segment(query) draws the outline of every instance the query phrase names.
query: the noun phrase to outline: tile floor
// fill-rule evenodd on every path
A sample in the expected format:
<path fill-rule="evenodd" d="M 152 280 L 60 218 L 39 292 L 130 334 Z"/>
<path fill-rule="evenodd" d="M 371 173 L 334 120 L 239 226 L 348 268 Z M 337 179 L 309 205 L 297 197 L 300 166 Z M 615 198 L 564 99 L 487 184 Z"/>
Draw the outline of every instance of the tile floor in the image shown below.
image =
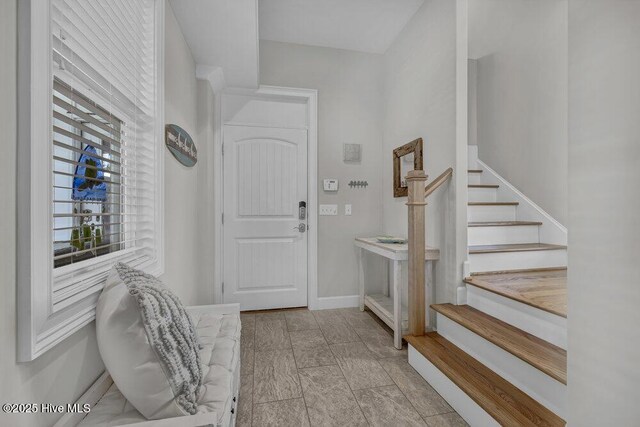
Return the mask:
<path fill-rule="evenodd" d="M 313 311 L 299 309 L 241 314 L 242 326 L 241 385 L 237 421 L 238 427 L 249 426 L 406 426 L 454 427 L 467 425 L 432 387 L 408 364 L 406 347 L 401 350 L 394 349 L 391 331 L 369 312 L 361 312 L 356 308 Z"/>

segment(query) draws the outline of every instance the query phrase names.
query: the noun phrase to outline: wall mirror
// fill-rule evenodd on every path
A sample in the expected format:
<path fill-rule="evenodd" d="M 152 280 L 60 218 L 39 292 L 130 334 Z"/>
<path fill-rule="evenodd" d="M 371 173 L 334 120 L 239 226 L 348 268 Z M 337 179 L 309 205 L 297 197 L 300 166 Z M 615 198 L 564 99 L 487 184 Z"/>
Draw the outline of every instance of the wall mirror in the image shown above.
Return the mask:
<path fill-rule="evenodd" d="M 410 170 L 423 170 L 423 143 L 422 138 L 418 138 L 393 150 L 393 173 L 394 197 L 406 197 L 408 194 L 408 189 L 406 181 L 406 176 Z"/>

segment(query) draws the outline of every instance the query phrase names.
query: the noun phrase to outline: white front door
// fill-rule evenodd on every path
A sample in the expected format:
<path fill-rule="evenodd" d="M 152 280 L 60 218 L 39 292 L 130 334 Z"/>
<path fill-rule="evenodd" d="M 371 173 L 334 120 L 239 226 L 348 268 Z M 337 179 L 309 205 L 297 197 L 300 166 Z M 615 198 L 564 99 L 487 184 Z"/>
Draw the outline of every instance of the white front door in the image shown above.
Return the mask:
<path fill-rule="evenodd" d="M 223 293 L 225 303 L 238 302 L 244 310 L 307 306 L 307 216 L 300 217 L 299 202 L 307 203 L 307 131 L 303 129 L 289 129 L 249 126 L 224 125 L 224 216 Z"/>

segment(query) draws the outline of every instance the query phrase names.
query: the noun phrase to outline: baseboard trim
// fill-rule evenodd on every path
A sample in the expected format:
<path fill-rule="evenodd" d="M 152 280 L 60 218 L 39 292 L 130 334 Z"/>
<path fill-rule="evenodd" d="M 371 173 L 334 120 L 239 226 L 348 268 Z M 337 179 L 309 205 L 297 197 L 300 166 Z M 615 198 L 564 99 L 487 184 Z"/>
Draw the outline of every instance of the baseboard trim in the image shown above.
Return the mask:
<path fill-rule="evenodd" d="M 317 310 L 329 309 L 344 308 L 359 307 L 359 295 L 350 295 L 346 296 L 326 297 L 319 297 Z"/>

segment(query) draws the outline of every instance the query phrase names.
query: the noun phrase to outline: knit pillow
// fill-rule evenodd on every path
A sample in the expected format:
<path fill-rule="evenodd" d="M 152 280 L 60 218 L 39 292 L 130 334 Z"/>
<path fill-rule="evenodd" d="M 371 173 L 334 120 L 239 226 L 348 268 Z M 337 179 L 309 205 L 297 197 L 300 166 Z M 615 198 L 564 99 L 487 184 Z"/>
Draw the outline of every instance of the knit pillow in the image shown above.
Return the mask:
<path fill-rule="evenodd" d="M 96 310 L 96 324 L 98 345 L 105 365 L 118 388 L 130 403 L 148 419 L 157 419 L 196 413 L 198 397 L 202 383 L 202 375 L 199 353 L 200 348 L 195 328 L 190 317 L 177 297 L 153 276 L 119 263 L 113 267 L 102 293 L 99 298 Z"/>

